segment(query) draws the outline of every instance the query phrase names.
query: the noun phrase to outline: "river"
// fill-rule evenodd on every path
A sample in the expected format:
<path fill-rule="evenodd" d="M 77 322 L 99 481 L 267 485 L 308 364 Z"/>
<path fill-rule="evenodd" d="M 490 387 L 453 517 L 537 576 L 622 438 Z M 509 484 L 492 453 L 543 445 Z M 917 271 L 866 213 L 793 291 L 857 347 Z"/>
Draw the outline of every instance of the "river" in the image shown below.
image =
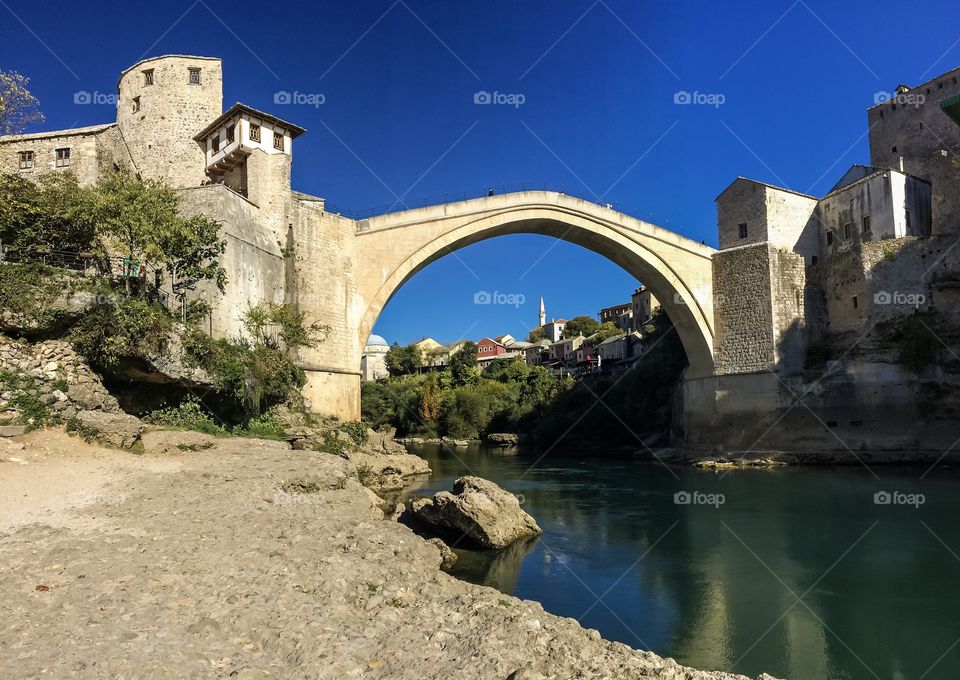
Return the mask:
<path fill-rule="evenodd" d="M 526 599 L 538 600 L 551 613 L 572 617 L 610 639 L 655 652 L 693 667 L 755 675 L 764 672 L 790 680 L 930 680 L 960 678 L 960 475 L 957 470 L 916 468 L 789 468 L 736 470 L 726 474 L 619 458 L 604 458 L 526 448 L 510 455 L 477 446 L 452 450 L 432 444 L 408 447 L 430 462 L 434 475 L 404 492 L 407 497 L 451 488 L 456 477 L 470 473 L 492 480 L 521 497 L 524 507 L 542 526 L 543 536 L 500 552 L 459 552 L 456 576 Z"/>

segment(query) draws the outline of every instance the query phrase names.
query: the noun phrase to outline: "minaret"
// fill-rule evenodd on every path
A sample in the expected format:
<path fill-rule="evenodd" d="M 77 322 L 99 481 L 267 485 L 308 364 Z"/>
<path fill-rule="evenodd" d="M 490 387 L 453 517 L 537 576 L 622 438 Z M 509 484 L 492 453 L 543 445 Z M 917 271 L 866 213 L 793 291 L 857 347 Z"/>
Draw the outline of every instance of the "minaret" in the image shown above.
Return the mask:
<path fill-rule="evenodd" d="M 540 299 L 539 314 L 539 323 L 540 327 L 544 326 L 546 322 L 545 306 L 543 297 L 541 295 Z"/>

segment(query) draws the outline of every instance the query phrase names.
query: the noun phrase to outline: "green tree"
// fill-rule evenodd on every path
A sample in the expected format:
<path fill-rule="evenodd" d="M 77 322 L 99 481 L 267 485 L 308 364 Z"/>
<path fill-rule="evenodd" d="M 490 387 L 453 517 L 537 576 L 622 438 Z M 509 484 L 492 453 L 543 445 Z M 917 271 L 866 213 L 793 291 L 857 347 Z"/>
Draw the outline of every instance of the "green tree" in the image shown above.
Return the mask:
<path fill-rule="evenodd" d="M 600 324 L 593 335 L 590 339 L 593 347 L 597 347 L 603 341 L 621 334 L 624 332 L 612 322 L 608 321 Z"/>
<path fill-rule="evenodd" d="M 527 341 L 532 343 L 536 343 L 542 340 L 546 339 L 545 333 L 542 328 L 538 328 L 531 331 L 528 335 Z"/>
<path fill-rule="evenodd" d="M 178 211 L 178 195 L 163 182 L 152 180 L 141 180 L 125 172 L 115 172 L 100 181 L 94 188 L 91 213 L 96 222 L 101 251 L 111 253 L 118 252 L 127 257 L 145 264 L 164 267 L 173 275 L 194 282 L 202 279 L 213 280 L 221 287 L 225 282 L 225 272 L 216 260 L 226 247 L 219 237 L 219 224 L 202 216 L 183 218 Z M 129 278 L 125 282 L 129 293 Z"/>
<path fill-rule="evenodd" d="M 20 248 L 44 248 L 74 251 L 90 251 L 96 235 L 96 223 L 91 210 L 92 190 L 80 188 L 75 173 L 41 173 L 35 182 L 22 176 L 11 174 L 0 174 L 0 239 L 4 244 Z"/>
<path fill-rule="evenodd" d="M 420 407 L 419 412 L 422 419 L 427 422 L 434 421 L 439 417 L 443 401 L 443 397 L 436 374 L 432 373 L 427 378 L 420 393 Z"/>
<path fill-rule="evenodd" d="M 582 315 L 569 320 L 566 324 L 563 331 L 563 337 L 566 338 L 576 337 L 577 335 L 590 336 L 599 329 L 600 325 L 596 320 L 589 316 Z"/>
<path fill-rule="evenodd" d="M 477 344 L 471 341 L 467 341 L 463 345 L 460 350 L 451 355 L 449 363 L 453 386 L 462 386 L 473 382 L 477 376 L 477 353 L 478 349 Z"/>
<path fill-rule="evenodd" d="M 6 71 L 0 70 L 0 135 L 8 135 L 22 133 L 30 124 L 43 121 L 44 117 L 39 108 L 39 102 L 28 89 L 29 79 L 15 71 Z"/>
<path fill-rule="evenodd" d="M 418 372 L 422 365 L 422 357 L 420 349 L 413 345 L 401 346 L 395 341 L 385 356 L 385 361 L 386 367 L 391 376 L 396 376 L 409 375 Z"/>

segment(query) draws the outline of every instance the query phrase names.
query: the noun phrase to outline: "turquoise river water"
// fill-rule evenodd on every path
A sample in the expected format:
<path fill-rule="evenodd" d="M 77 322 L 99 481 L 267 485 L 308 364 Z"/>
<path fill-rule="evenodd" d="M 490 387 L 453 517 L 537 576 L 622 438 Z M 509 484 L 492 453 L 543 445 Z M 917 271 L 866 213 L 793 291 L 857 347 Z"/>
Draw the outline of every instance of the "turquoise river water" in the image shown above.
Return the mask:
<path fill-rule="evenodd" d="M 476 446 L 453 451 L 429 444 L 409 447 L 430 462 L 434 476 L 407 489 L 406 495 L 425 495 L 451 487 L 456 477 L 471 473 L 490 479 L 521 497 L 525 508 L 542 526 L 543 536 L 499 552 L 460 552 L 454 575 L 541 603 L 551 613 L 571 617 L 609 638 L 664 655 L 694 667 L 756 675 L 763 671 L 788 680 L 933 680 L 960 677 L 960 471 L 941 468 L 795 468 L 736 470 L 727 474 L 613 458 L 523 449 L 509 456 Z"/>

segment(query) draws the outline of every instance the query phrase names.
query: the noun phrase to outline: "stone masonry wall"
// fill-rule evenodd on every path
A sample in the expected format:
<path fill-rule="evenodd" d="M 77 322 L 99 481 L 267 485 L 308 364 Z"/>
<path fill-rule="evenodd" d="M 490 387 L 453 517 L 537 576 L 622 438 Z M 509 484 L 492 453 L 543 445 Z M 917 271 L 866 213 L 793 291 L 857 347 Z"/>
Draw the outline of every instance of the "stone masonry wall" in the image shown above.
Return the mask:
<path fill-rule="evenodd" d="M 215 58 L 179 56 L 166 56 L 144 60 L 124 71 L 118 85 L 117 122 L 137 167 L 145 178 L 165 179 L 174 187 L 199 186 L 206 178 L 206 164 L 204 152 L 193 137 L 222 113 L 222 70 L 220 60 Z M 200 68 L 200 84 L 190 84 L 189 68 Z M 153 84 L 148 84 L 144 71 L 153 71 Z M 134 103 L 134 98 L 139 98 L 139 110 Z"/>
<path fill-rule="evenodd" d="M 77 177 L 79 182 L 85 185 L 95 183 L 98 177 L 97 133 L 93 132 L 73 134 L 72 133 L 38 137 L 30 135 L 4 138 L 0 143 L 0 172 L 16 174 L 35 180 L 41 174 L 54 171 L 72 171 Z M 34 165 L 32 169 L 22 171 L 19 167 L 19 155 L 20 151 L 34 151 Z M 70 148 L 70 165 L 62 168 L 56 167 L 56 150 L 62 148 Z"/>
<path fill-rule="evenodd" d="M 804 364 L 806 351 L 805 296 L 806 270 L 804 256 L 784 250 L 775 250 L 770 253 L 773 313 L 773 331 L 776 348 L 775 352 L 777 369 L 782 375 L 802 370 Z"/>
<path fill-rule="evenodd" d="M 722 374 L 757 372 L 769 370 L 775 363 L 774 321 L 772 303 L 770 258 L 774 249 L 767 242 L 717 252 L 713 257 L 714 318 L 716 333 L 714 352 L 716 372 Z"/>
<path fill-rule="evenodd" d="M 0 336 L 0 371 L 16 375 L 16 385 L 4 380 L 0 386 L 0 422 L 17 422 L 22 415 L 16 404 L 18 397 L 26 396 L 41 400 L 49 406 L 51 411 L 63 420 L 68 420 L 81 411 L 96 410 L 114 413 L 119 411 L 118 403 L 103 386 L 97 376 L 67 342 L 53 340 L 32 344 Z"/>
<path fill-rule="evenodd" d="M 229 275 L 225 290 L 222 294 L 211 284 L 200 284 L 190 298 L 198 297 L 211 302 L 213 309 L 208 330 L 214 337 L 232 339 L 244 334 L 242 316 L 250 308 L 263 301 L 284 302 L 286 271 L 282 246 L 273 233 L 262 225 L 258 208 L 243 197 L 221 184 L 180 190 L 181 210 L 186 214 L 201 214 L 224 223 L 220 235 L 226 242 L 226 250 L 220 261 Z"/>
<path fill-rule="evenodd" d="M 960 150 L 960 127 L 939 108 L 941 101 L 960 94 L 960 68 L 950 72 L 912 89 L 901 100 L 894 99 L 870 108 L 868 113 L 871 165 L 899 169 L 902 156 L 904 172 L 931 181 L 933 193 L 933 233 L 939 235 L 956 233 L 960 228 L 960 170 L 955 162 Z"/>

